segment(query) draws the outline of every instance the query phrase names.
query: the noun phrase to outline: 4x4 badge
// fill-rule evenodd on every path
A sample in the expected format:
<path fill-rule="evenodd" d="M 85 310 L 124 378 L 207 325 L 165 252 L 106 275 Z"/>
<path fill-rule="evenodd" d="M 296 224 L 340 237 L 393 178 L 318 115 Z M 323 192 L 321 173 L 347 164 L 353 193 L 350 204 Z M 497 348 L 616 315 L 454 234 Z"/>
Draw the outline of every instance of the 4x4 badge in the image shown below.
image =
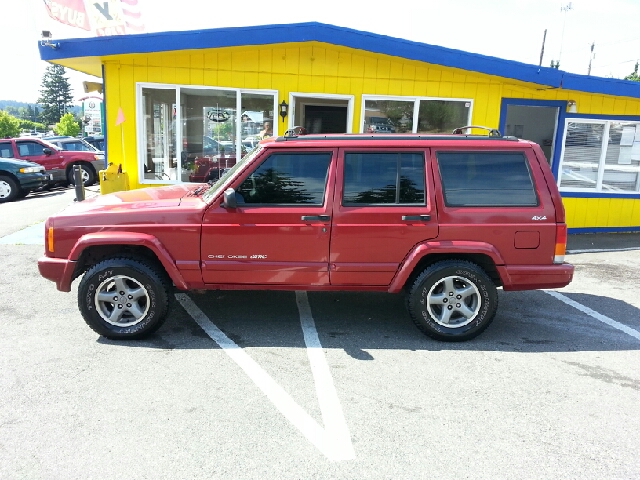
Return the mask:
<path fill-rule="evenodd" d="M 538 221 L 547 220 L 547 217 L 545 216 L 533 216 L 532 219 L 534 221 Z"/>

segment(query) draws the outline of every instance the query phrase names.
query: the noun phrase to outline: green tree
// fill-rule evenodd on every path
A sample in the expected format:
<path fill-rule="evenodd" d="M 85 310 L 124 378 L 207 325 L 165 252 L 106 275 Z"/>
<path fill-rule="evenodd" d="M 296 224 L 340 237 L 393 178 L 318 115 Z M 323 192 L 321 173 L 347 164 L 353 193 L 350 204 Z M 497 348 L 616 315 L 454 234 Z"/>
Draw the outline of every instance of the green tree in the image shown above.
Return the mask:
<path fill-rule="evenodd" d="M 54 132 L 58 135 L 66 135 L 74 137 L 79 134 L 80 130 L 80 126 L 75 120 L 73 114 L 67 113 L 61 117 L 60 122 L 56 124 L 54 128 Z"/>
<path fill-rule="evenodd" d="M 634 70 L 634 72 L 626 76 L 624 79 L 627 80 L 633 81 L 640 82 L 640 77 L 638 74 L 638 66 L 639 66 L 638 62 L 636 62 Z"/>
<path fill-rule="evenodd" d="M 47 129 L 45 125 L 41 123 L 34 122 L 30 120 L 19 120 L 20 124 L 19 125 L 21 131 L 24 130 L 34 131 L 44 133 L 48 130 Z"/>
<path fill-rule="evenodd" d="M 44 73 L 38 103 L 42 105 L 41 120 L 44 124 L 49 125 L 56 124 L 69 109 L 73 98 L 70 85 L 68 80 L 65 76 L 65 68 L 59 65 L 50 65 Z"/>
<path fill-rule="evenodd" d="M 18 136 L 20 132 L 19 120 L 6 112 L 0 110 L 0 138 L 13 137 Z"/>

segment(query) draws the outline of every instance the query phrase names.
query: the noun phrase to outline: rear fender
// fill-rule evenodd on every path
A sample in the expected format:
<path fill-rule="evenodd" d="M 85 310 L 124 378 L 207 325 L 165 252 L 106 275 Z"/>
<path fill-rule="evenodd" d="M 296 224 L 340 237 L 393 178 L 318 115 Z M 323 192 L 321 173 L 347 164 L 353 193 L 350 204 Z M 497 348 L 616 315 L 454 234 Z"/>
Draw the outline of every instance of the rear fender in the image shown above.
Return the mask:
<path fill-rule="evenodd" d="M 493 245 L 483 242 L 457 241 L 432 241 L 419 244 L 406 256 L 388 289 L 388 293 L 396 293 L 400 292 L 422 259 L 428 255 L 452 255 L 461 256 L 473 254 L 478 254 L 487 256 L 492 260 L 503 283 L 509 283 L 509 279 L 504 268 L 504 260 L 498 251 Z"/>

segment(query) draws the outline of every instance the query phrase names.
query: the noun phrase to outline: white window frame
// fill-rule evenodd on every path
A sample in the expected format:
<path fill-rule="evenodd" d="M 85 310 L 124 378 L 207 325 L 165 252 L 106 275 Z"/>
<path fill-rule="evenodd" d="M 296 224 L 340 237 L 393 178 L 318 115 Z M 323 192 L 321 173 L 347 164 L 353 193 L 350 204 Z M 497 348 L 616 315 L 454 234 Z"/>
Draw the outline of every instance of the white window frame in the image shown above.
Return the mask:
<path fill-rule="evenodd" d="M 136 125 L 137 159 L 138 180 L 140 184 L 151 185 L 161 185 L 186 183 L 179 178 L 172 180 L 161 179 L 153 180 L 144 178 L 144 170 L 143 165 L 146 158 L 146 124 L 144 120 L 144 106 L 142 88 L 169 90 L 175 90 L 176 117 L 175 141 L 176 149 L 176 170 L 181 173 L 182 165 L 182 112 L 180 106 L 181 89 L 200 90 L 210 91 L 215 90 L 236 92 L 236 112 L 241 112 L 242 94 L 255 94 L 272 95 L 274 100 L 273 107 L 273 120 L 272 125 L 274 136 L 279 134 L 276 120 L 279 110 L 278 104 L 279 96 L 278 90 L 266 89 L 246 89 L 218 86 L 211 86 L 180 84 L 173 84 L 142 82 L 136 82 Z M 236 152 L 241 152 L 242 136 L 236 135 Z M 241 114 L 237 114 L 236 127 L 241 133 Z"/>
<path fill-rule="evenodd" d="M 577 118 L 567 117 L 565 120 L 564 130 L 562 140 L 562 146 L 558 168 L 557 183 L 560 192 L 592 193 L 597 194 L 618 195 L 622 196 L 627 195 L 638 195 L 640 192 L 640 174 L 636 183 L 636 190 L 620 192 L 613 190 L 603 189 L 602 187 L 606 166 L 605 162 L 607 153 L 610 128 L 612 123 L 626 123 L 640 125 L 640 121 L 612 118 L 605 119 L 589 118 Z M 596 184 L 596 188 L 566 187 L 561 186 L 563 168 L 565 158 L 566 140 L 569 123 L 598 124 L 604 125 L 603 136 L 601 143 Z M 640 173 L 640 166 L 625 166 L 618 169 L 632 173 L 636 172 Z"/>
<path fill-rule="evenodd" d="M 400 101 L 409 102 L 413 101 L 414 105 L 413 110 L 413 114 L 412 133 L 417 133 L 419 113 L 419 107 L 420 101 L 431 101 L 429 100 L 442 101 L 469 102 L 470 103 L 469 112 L 466 125 L 460 125 L 460 127 L 471 125 L 474 105 L 474 100 L 469 98 L 437 97 L 413 96 L 383 96 L 379 95 L 363 94 L 362 97 L 360 122 L 359 129 L 359 133 L 364 133 L 365 114 L 366 100 L 379 101 Z"/>
<path fill-rule="evenodd" d="M 335 94 L 304 92 L 289 92 L 289 103 L 291 110 L 287 117 L 287 121 L 288 129 L 295 127 L 294 123 L 296 108 L 309 104 L 304 100 L 311 100 L 315 99 L 347 101 L 347 129 L 346 133 L 352 133 L 353 115 L 355 96 L 353 95 Z M 328 106 L 336 106 L 341 107 L 341 104 L 327 105 Z"/>

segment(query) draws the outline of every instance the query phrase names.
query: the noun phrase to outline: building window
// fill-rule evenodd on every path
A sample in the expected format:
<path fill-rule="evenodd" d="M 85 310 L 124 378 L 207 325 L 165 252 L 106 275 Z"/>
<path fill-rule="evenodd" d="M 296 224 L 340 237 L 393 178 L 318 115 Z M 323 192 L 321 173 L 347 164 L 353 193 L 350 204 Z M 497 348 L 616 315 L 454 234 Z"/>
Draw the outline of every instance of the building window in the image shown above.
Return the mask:
<path fill-rule="evenodd" d="M 168 85 L 139 84 L 139 114 L 140 164 L 142 183 L 161 183 L 204 182 L 218 178 L 223 172 L 230 168 L 248 151 L 255 147 L 260 139 L 273 134 L 273 117 L 277 100 L 276 92 L 258 92 L 235 89 L 192 87 Z"/>
<path fill-rule="evenodd" d="M 343 205 L 361 205 L 365 204 L 388 205 L 396 204 L 401 205 L 425 205 L 425 163 L 423 154 L 419 153 L 346 153 L 344 163 L 344 182 Z"/>
<path fill-rule="evenodd" d="M 458 207 L 509 206 L 538 206 L 538 200 L 526 157 L 521 153 L 477 152 L 436 152 L 437 160 L 443 186 L 443 192 L 446 206 Z"/>
<path fill-rule="evenodd" d="M 450 133 L 456 128 L 471 124 L 472 101 L 468 99 L 453 99 L 410 97 L 379 97 L 363 96 L 364 110 L 362 133 L 428 133 L 433 134 Z"/>
<path fill-rule="evenodd" d="M 584 119 L 567 119 L 565 125 L 565 133 L 559 169 L 559 187 L 562 192 L 578 191 L 609 193 L 638 193 L 640 189 L 640 122 L 628 122 L 616 120 Z"/>

